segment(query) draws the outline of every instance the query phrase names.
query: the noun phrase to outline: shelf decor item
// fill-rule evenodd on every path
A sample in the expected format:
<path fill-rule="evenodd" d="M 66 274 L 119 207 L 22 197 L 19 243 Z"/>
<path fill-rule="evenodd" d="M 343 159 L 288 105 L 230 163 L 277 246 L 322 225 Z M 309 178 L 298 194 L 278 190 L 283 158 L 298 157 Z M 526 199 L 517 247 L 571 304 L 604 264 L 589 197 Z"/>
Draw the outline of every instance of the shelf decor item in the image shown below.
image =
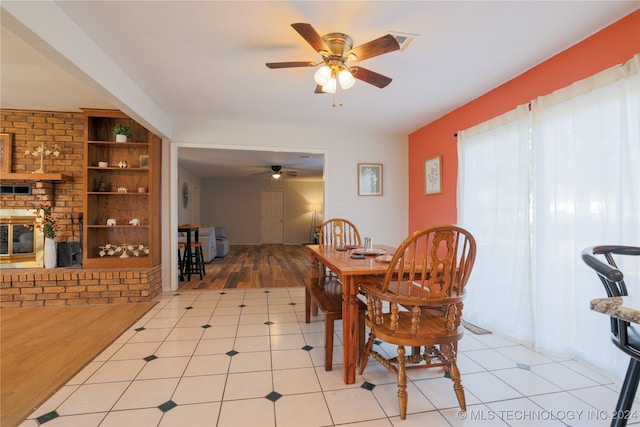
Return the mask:
<path fill-rule="evenodd" d="M 131 137 L 131 132 L 129 128 L 124 126 L 120 124 L 116 124 L 113 129 L 112 132 L 115 136 L 116 138 L 116 142 L 127 142 L 127 139 Z"/>
<path fill-rule="evenodd" d="M 52 215 L 52 206 L 47 202 L 41 204 L 36 208 L 35 215 L 35 228 L 42 230 L 45 237 L 44 252 L 44 268 L 55 268 L 57 264 L 56 244 L 54 240 L 59 227 L 56 220 Z"/>
<path fill-rule="evenodd" d="M 45 171 L 43 165 L 43 161 L 45 157 L 52 155 L 58 157 L 60 153 L 58 149 L 57 144 L 52 148 L 46 147 L 43 140 L 38 147 L 34 148 L 28 146 L 24 153 L 26 155 L 31 155 L 34 157 L 40 157 L 40 168 L 32 172 L 35 173 L 42 174 L 46 172 Z"/>
<path fill-rule="evenodd" d="M 130 254 L 136 257 L 147 255 L 149 254 L 149 250 L 147 246 L 140 244 L 114 244 L 108 243 L 105 245 L 99 247 L 100 251 L 99 252 L 100 257 L 109 256 L 114 256 L 119 255 L 120 258 L 129 258 Z"/>

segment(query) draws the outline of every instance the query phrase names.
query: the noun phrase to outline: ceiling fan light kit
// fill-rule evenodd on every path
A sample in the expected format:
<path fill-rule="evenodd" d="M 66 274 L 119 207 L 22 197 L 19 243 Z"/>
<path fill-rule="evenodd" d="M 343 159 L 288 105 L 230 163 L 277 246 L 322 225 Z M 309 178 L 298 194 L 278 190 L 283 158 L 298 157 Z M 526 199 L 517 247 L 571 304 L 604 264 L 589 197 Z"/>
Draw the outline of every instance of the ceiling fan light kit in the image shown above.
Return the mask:
<path fill-rule="evenodd" d="M 267 67 L 271 69 L 284 68 L 322 66 L 314 73 L 314 80 L 317 85 L 315 93 L 328 93 L 335 94 L 338 83 L 343 90 L 347 90 L 354 86 L 356 78 L 380 88 L 385 88 L 393 79 L 358 66 L 348 66 L 345 62 L 355 62 L 401 49 L 394 35 L 389 34 L 353 48 L 353 41 L 351 37 L 342 33 L 329 33 L 321 37 L 309 23 L 293 23 L 292 27 L 322 56 L 322 61 L 316 63 L 305 61 L 266 63 Z"/>

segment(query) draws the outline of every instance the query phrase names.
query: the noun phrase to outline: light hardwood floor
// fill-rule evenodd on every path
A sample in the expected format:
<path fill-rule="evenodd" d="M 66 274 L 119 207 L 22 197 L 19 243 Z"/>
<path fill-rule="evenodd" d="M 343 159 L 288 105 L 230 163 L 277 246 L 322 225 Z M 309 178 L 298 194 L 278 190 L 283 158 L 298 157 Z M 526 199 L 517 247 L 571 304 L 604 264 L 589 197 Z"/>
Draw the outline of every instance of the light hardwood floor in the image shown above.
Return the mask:
<path fill-rule="evenodd" d="M 0 392 L 1 412 L 0 425 L 8 427 L 17 425 L 58 389 L 67 382 L 89 362 L 148 311 L 156 303 L 140 303 L 138 304 L 113 304 L 82 306 L 67 306 L 9 309 L 1 309 L 0 314 L 1 337 L 0 342 Z"/>

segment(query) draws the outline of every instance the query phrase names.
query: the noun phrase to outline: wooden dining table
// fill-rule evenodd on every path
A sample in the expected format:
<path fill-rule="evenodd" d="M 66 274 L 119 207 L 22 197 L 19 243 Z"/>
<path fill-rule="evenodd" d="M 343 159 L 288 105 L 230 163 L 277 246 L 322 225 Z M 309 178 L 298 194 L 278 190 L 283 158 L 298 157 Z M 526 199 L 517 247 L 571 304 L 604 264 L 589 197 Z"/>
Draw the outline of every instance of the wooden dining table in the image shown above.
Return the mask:
<path fill-rule="evenodd" d="M 338 250 L 338 247 L 329 245 L 306 245 L 312 257 L 311 270 L 311 278 L 318 277 L 319 272 L 318 264 L 328 267 L 343 284 L 342 323 L 344 370 L 344 382 L 352 385 L 355 381 L 358 351 L 358 283 L 367 276 L 384 275 L 388 269 L 389 263 L 376 261 L 376 255 L 366 255 L 360 259 L 351 258 L 353 250 Z M 383 250 L 386 255 L 392 255 L 396 248 L 385 245 L 376 245 L 374 249 Z"/>

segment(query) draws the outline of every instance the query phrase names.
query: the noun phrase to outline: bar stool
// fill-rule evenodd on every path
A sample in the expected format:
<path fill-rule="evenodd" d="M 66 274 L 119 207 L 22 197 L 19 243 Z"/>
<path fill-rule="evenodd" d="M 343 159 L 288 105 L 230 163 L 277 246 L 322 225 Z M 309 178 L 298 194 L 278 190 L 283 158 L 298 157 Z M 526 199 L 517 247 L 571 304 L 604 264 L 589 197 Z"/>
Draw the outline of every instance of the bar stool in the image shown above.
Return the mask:
<path fill-rule="evenodd" d="M 185 251 L 185 254 L 182 259 L 181 271 L 187 275 L 189 281 L 191 274 L 199 274 L 201 281 L 204 275 L 206 275 L 204 263 L 204 259 L 202 246 L 202 242 L 191 242 L 190 248 L 192 249 L 189 252 Z M 190 262 L 188 262 L 188 257 L 191 257 Z"/>
<path fill-rule="evenodd" d="M 184 280 L 184 271 L 183 260 L 182 251 L 184 251 L 185 246 L 185 242 L 178 242 L 178 266 L 180 274 L 179 275 L 179 280 L 182 281 Z"/>

